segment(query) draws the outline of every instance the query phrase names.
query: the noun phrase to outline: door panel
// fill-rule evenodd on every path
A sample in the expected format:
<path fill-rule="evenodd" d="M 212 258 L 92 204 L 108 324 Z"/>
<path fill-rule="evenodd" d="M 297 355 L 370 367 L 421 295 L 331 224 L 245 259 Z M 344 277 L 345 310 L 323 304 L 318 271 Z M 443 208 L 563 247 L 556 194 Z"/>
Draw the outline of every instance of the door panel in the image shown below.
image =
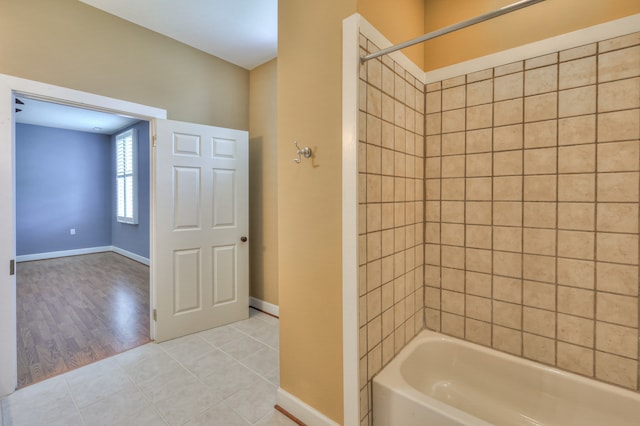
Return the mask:
<path fill-rule="evenodd" d="M 157 310 L 156 341 L 162 341 L 248 318 L 248 243 L 240 241 L 248 233 L 248 132 L 158 119 L 156 124 L 157 134 L 155 178 L 156 189 L 155 206 L 153 267 L 156 284 L 155 306 Z"/>

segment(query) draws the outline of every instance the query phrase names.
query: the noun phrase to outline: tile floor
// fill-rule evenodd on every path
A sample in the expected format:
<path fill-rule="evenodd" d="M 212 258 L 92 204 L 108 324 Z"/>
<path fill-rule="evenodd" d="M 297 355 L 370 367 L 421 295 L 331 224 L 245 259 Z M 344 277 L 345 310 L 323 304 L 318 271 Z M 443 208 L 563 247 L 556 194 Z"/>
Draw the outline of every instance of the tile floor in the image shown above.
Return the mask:
<path fill-rule="evenodd" d="M 0 426 L 42 425 L 137 425 L 265 425 L 286 426 L 295 424 L 273 408 L 279 383 L 279 343 L 278 320 L 251 308 L 250 319 L 159 344 L 151 343 L 22 389 L 0 401 Z"/>

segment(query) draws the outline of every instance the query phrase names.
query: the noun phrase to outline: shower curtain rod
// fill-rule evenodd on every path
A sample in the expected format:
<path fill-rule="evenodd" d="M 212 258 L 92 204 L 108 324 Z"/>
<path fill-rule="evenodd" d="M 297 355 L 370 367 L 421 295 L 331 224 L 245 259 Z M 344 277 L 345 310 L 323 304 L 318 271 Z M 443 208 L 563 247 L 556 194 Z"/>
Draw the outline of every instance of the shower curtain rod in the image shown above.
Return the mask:
<path fill-rule="evenodd" d="M 361 64 L 367 61 L 396 51 L 444 35 L 476 24 L 509 13 L 541 2 L 546 0 L 522 0 L 517 2 L 467 20 L 454 24 L 402 43 L 381 50 L 361 57 Z"/>

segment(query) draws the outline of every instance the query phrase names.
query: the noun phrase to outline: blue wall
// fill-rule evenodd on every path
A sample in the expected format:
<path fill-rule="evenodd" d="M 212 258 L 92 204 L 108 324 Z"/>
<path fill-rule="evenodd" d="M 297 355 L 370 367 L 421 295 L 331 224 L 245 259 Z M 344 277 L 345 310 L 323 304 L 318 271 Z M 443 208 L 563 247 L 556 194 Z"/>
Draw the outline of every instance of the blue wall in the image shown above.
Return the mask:
<path fill-rule="evenodd" d="M 143 121 L 131 127 L 136 128 L 136 132 L 138 143 L 138 194 L 139 198 L 138 211 L 138 219 L 139 223 L 135 225 L 120 223 L 116 221 L 116 199 L 117 195 L 115 183 L 115 135 L 111 137 L 112 145 L 111 153 L 112 193 L 113 214 L 111 223 L 112 241 L 112 245 L 149 259 L 150 236 L 149 232 L 150 226 L 149 196 L 150 172 L 149 161 L 150 157 L 149 122 Z M 121 131 L 125 131 L 130 128 L 126 128 Z"/>
<path fill-rule="evenodd" d="M 111 150 L 110 136 L 29 125 L 16 124 L 16 209 L 17 255 L 31 254 L 111 245 L 111 168 L 109 162 Z M 76 235 L 70 235 L 70 228 L 76 228 Z"/>
<path fill-rule="evenodd" d="M 145 258 L 149 258 L 149 122 L 141 122 L 133 126 L 137 129 L 139 156 L 139 225 L 117 224 L 115 216 L 115 136 L 110 136 L 22 124 L 16 124 L 16 250 L 18 256 L 24 255 L 107 246 L 116 246 Z M 76 228 L 76 235 L 70 235 L 70 228 Z"/>

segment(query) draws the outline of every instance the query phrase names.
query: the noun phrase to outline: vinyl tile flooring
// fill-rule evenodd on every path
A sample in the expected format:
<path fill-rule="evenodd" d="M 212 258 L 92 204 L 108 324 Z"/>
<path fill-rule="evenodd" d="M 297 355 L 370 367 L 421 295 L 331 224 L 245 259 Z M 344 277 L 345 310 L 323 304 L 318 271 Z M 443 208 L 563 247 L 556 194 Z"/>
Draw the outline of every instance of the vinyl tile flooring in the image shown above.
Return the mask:
<path fill-rule="evenodd" d="M 250 317 L 242 321 L 159 344 L 149 343 L 128 351 L 21 389 L 0 401 L 0 426 L 43 425 L 85 426 L 114 425 L 213 425 L 236 426 L 257 425 L 290 426 L 296 424 L 274 409 L 279 381 L 279 342 L 278 319 L 250 308 Z"/>
<path fill-rule="evenodd" d="M 20 388 L 144 344 L 149 342 L 149 267 L 113 252 L 100 253 L 18 263 L 16 280 L 18 384 Z"/>

